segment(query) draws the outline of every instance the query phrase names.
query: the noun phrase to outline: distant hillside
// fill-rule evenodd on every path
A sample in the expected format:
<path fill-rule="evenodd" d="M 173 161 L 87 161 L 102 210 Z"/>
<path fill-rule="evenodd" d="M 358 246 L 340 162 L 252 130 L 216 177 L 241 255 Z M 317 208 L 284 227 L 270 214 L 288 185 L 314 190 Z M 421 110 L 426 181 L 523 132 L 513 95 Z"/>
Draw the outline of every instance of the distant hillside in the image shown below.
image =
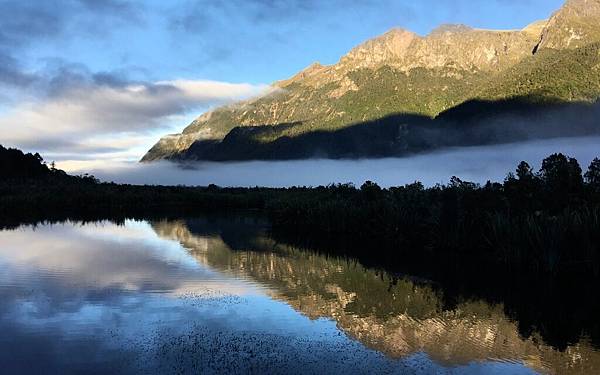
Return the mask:
<path fill-rule="evenodd" d="M 417 129 L 423 124 L 449 129 L 449 123 L 437 119 L 466 104 L 471 111 L 478 101 L 499 103 L 492 112 L 506 117 L 506 102 L 520 101 L 536 107 L 531 109 L 536 113 L 550 104 L 581 103 L 594 103 L 600 95 L 600 0 L 570 0 L 548 20 L 535 22 L 522 30 L 498 31 L 475 29 L 462 25 L 443 25 L 423 38 L 406 30 L 394 29 L 353 49 L 335 65 L 325 66 L 315 63 L 288 80 L 275 82 L 273 92 L 266 96 L 220 108 L 200 116 L 179 134 L 165 136 L 144 156 L 143 161 L 162 159 L 202 159 L 223 160 L 260 158 L 281 159 L 319 155 L 332 157 L 374 155 L 395 155 L 426 150 L 438 143 Z M 568 124 L 560 135 L 580 135 L 590 133 L 589 124 L 574 127 L 587 129 L 580 134 Z M 490 116 L 471 113 L 467 120 L 472 126 L 490 129 L 486 125 L 473 122 L 475 118 Z M 357 140 L 353 129 L 369 127 L 368 137 Z M 405 138 L 412 133 L 422 133 L 423 139 Z M 387 124 L 395 129 L 377 128 L 380 124 Z M 481 142 L 476 138 L 456 144 Z M 542 132 L 531 131 L 542 136 L 553 136 Z M 486 105 L 482 110 L 489 114 L 491 109 Z M 515 136 L 504 141 L 520 140 Z"/>

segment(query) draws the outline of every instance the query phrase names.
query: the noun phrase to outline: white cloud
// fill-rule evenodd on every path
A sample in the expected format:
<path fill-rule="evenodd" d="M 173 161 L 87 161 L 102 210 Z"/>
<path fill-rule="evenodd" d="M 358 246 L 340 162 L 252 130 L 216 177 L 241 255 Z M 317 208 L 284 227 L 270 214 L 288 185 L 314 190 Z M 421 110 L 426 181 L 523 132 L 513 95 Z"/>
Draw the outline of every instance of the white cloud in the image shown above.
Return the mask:
<path fill-rule="evenodd" d="M 163 161 L 152 163 L 104 163 L 97 161 L 59 165 L 77 174 L 90 173 L 104 181 L 138 184 L 177 185 L 208 185 L 212 183 L 222 186 L 265 186 L 270 187 L 313 186 L 352 182 L 359 186 L 369 179 L 384 187 L 397 186 L 420 181 L 427 186 L 448 182 L 452 176 L 457 176 L 466 181 L 484 183 L 489 180 L 502 182 L 508 172 L 514 171 L 520 161 L 525 160 L 537 169 L 544 158 L 553 153 L 561 152 L 577 159 L 584 170 L 599 153 L 600 136 L 577 138 L 561 138 L 488 146 L 466 147 L 440 150 L 436 152 L 400 158 L 347 160 L 331 160 L 315 159 L 284 161 L 251 161 L 222 163 L 208 162 L 188 163 L 182 166 Z"/>
<path fill-rule="evenodd" d="M 0 143 L 33 151 L 52 153 L 58 156 L 62 153 L 82 153 L 82 159 L 87 154 L 107 154 L 149 147 L 163 131 L 171 130 L 175 124 L 181 129 L 186 114 L 196 114 L 213 106 L 254 96 L 267 92 L 270 88 L 266 85 L 239 84 L 204 80 L 176 80 L 151 83 L 138 83 L 119 86 L 98 84 L 75 85 L 63 91 L 57 96 L 30 100 L 0 114 Z"/>

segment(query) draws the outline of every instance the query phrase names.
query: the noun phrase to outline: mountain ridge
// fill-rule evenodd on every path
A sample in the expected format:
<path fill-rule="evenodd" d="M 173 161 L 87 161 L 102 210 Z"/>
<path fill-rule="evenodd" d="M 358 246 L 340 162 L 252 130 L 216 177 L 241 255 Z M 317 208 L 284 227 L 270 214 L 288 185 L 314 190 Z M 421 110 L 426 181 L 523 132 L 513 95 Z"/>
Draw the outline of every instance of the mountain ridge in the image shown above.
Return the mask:
<path fill-rule="evenodd" d="M 442 25 L 424 37 L 397 27 L 357 46 L 332 65 L 312 64 L 289 79 L 275 82 L 273 92 L 261 97 L 215 109 L 200 116 L 184 129 L 181 134 L 164 136 L 141 160 L 150 161 L 161 159 L 194 159 L 203 152 L 194 155 L 190 150 L 198 150 L 201 144 L 222 142 L 235 128 L 268 126 L 273 128 L 266 132 L 243 132 L 257 138 L 248 141 L 266 143 L 287 137 L 294 137 L 316 131 L 335 131 L 358 123 L 371 121 L 398 113 L 421 115 L 434 118 L 445 111 L 473 99 L 506 99 L 512 97 L 540 96 L 539 100 L 580 101 L 593 101 L 600 93 L 600 84 L 586 88 L 579 78 L 565 74 L 555 78 L 542 64 L 554 64 L 552 59 L 563 62 L 559 69 L 578 69 L 578 74 L 596 84 L 600 70 L 595 70 L 594 50 L 586 53 L 584 48 L 600 40 L 600 0 L 570 0 L 546 21 L 536 21 L 520 30 L 492 30 L 476 29 L 463 25 Z M 570 62 L 565 56 L 584 59 L 589 66 L 577 67 L 578 61 Z M 579 86 L 570 88 L 572 82 L 564 80 L 562 76 L 570 77 Z M 580 57 L 576 51 L 592 55 Z M 560 82 L 562 87 L 556 88 L 553 82 Z"/>

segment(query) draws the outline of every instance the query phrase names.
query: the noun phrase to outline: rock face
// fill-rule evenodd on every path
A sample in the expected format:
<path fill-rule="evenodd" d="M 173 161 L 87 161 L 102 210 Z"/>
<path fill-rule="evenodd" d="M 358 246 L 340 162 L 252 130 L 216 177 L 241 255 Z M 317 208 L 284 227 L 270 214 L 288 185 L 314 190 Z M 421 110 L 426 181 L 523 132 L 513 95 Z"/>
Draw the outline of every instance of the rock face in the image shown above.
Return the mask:
<path fill-rule="evenodd" d="M 546 56 L 556 51 L 576 50 L 600 41 L 600 0 L 570 0 L 548 20 L 535 22 L 521 30 L 500 31 L 475 29 L 462 25 L 443 25 L 424 37 L 402 29 L 393 29 L 354 48 L 336 64 L 327 67 L 316 62 L 291 78 L 274 84 L 275 90 L 266 96 L 220 108 L 200 116 L 179 134 L 165 136 L 143 157 L 142 162 L 163 159 L 197 159 L 206 155 L 207 148 L 231 138 L 238 142 L 242 133 L 247 137 L 246 143 L 258 142 L 264 144 L 279 139 L 292 138 L 318 131 L 330 131 L 400 113 L 434 117 L 447 110 L 473 99 L 505 99 L 517 96 L 536 95 L 544 90 L 536 86 L 536 91 L 527 91 L 515 77 L 522 79 L 523 70 L 532 73 L 524 79 L 552 82 L 553 77 L 540 79 L 537 70 L 543 70 L 548 60 L 557 60 Z M 595 100 L 600 93 L 600 89 L 587 85 L 584 93 L 576 92 L 563 93 L 559 88 L 543 95 L 555 101 Z M 249 127 L 253 129 L 270 125 L 265 132 L 241 132 L 233 129 Z M 583 69 L 584 74 L 595 74 L 592 80 L 577 76 L 578 80 L 594 82 L 599 70 Z M 575 62 L 569 57 L 562 59 L 564 66 Z"/>
<path fill-rule="evenodd" d="M 582 47 L 591 42 L 600 40 L 600 0 L 568 0 L 564 6 L 552 16 L 543 31 L 539 47 L 555 49 L 576 48 Z"/>

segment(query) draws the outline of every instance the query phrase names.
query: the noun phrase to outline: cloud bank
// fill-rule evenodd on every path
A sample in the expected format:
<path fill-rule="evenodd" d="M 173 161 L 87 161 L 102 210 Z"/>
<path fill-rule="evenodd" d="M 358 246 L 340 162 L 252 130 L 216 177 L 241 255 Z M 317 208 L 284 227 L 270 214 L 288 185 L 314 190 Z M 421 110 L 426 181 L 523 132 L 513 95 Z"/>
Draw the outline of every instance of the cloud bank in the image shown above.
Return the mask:
<path fill-rule="evenodd" d="M 90 79 L 71 82 L 66 79 L 60 79 L 60 87 L 52 88 L 45 97 L 32 100 L 20 104 L 0 116 L 0 129 L 7 130 L 0 133 L 0 142 L 42 152 L 58 153 L 90 151 L 97 151 L 101 139 L 117 148 L 129 149 L 133 144 L 119 144 L 129 137 L 133 143 L 148 143 L 147 136 L 155 140 L 157 130 L 164 130 L 166 124 L 175 120 L 183 120 L 180 116 L 194 110 L 205 109 L 212 106 L 257 95 L 269 89 L 265 85 L 237 84 L 202 80 L 184 80 L 149 82 L 108 83 Z M 120 142 L 117 138 L 124 137 Z"/>
<path fill-rule="evenodd" d="M 579 160 L 583 170 L 586 170 L 592 160 L 596 157 L 600 157 L 600 137 L 586 137 L 584 138 L 566 138 L 481 147 L 469 147 L 443 150 L 438 152 L 403 158 L 348 160 L 325 160 L 319 159 L 292 161 L 258 161 L 223 163 L 202 163 L 186 164 L 185 168 L 166 162 L 148 164 L 118 163 L 111 166 L 99 166 L 95 163 L 65 163 L 58 165 L 77 173 L 89 172 L 104 181 L 113 181 L 121 183 L 164 185 L 195 185 L 206 186 L 212 183 L 224 187 L 231 186 L 255 186 L 278 187 L 327 185 L 333 183 L 353 183 L 358 186 L 368 180 L 374 181 L 385 187 L 402 185 L 418 181 L 430 186 L 440 183 L 447 183 L 453 175 L 465 180 L 483 183 L 489 181 L 503 181 L 508 172 L 514 171 L 519 162 L 525 160 L 538 169 L 543 159 L 553 153 L 562 152 Z"/>

